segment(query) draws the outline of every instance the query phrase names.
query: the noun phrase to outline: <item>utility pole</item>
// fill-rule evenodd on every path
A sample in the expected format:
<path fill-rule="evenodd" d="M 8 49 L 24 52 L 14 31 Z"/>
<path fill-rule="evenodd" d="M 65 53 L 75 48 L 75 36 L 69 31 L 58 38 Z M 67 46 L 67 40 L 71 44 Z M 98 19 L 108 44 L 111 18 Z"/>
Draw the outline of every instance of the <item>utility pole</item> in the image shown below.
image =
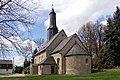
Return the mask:
<path fill-rule="evenodd" d="M 13 59 L 13 73 L 15 71 L 14 60 L 14 56 Z"/>

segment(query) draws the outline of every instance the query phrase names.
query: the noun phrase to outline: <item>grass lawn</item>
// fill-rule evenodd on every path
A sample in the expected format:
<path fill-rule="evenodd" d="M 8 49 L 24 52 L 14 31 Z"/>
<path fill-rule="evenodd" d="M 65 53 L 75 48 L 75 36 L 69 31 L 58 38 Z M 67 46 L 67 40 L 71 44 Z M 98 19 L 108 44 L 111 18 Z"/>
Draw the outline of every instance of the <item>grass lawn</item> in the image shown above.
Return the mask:
<path fill-rule="evenodd" d="M 22 77 L 18 77 L 8 78 L 9 77 L 4 78 L 0 78 L 0 80 L 120 80 L 120 69 L 115 69 L 117 70 L 113 69 L 111 70 L 104 70 L 100 72 L 95 72 L 91 74 L 76 75 L 34 75 Z"/>

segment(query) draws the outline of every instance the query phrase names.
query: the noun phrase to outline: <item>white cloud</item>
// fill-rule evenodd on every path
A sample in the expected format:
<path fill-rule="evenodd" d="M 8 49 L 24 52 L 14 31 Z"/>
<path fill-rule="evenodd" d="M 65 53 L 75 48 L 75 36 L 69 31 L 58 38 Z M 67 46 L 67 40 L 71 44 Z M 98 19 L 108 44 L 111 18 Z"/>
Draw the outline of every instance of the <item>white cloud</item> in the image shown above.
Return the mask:
<path fill-rule="evenodd" d="M 15 43 L 17 43 L 24 46 L 28 46 L 28 43 L 32 45 L 34 46 L 32 47 L 36 47 L 36 43 L 34 41 L 27 39 L 23 41 L 19 36 L 12 36 L 8 38 L 10 40 Z M 12 44 L 7 40 L 1 36 L 0 35 L 1 41 L 3 41 L 3 43 L 10 45 Z"/>
<path fill-rule="evenodd" d="M 14 56 L 14 65 L 20 66 L 24 66 L 23 65 L 25 58 L 22 56 Z"/>
<path fill-rule="evenodd" d="M 33 41 L 28 39 L 23 42 L 24 47 L 30 47 L 31 45 L 32 50 L 36 50 L 34 49 L 38 47 L 38 45 Z"/>
<path fill-rule="evenodd" d="M 106 25 L 107 25 L 107 20 L 103 21 L 102 20 L 101 24 Z"/>
<path fill-rule="evenodd" d="M 57 25 L 59 29 L 59 30 L 64 29 L 68 35 L 70 35 L 78 31 L 79 27 L 80 27 L 84 24 L 89 21 L 94 21 L 98 20 L 99 17 L 103 16 L 105 17 L 107 15 L 112 15 L 114 13 L 115 9 L 116 6 L 120 6 L 120 1 L 118 0 L 103 0 L 99 1 L 101 0 L 45 0 L 43 1 L 44 9 L 48 9 L 51 10 L 51 6 L 50 6 L 52 2 L 53 1 L 55 10 L 60 11 L 57 14 Z M 49 19 L 45 21 L 45 25 L 49 26 Z"/>
<path fill-rule="evenodd" d="M 5 39 L 1 37 L 0 36 L 1 40 L 1 42 L 2 40 L 4 44 L 8 46 L 8 47 L 5 48 L 8 50 L 12 50 L 9 55 L 9 53 L 6 53 L 7 57 L 7 59 L 13 60 L 13 56 L 14 57 L 14 61 L 15 65 L 22 66 L 23 66 L 24 58 L 25 55 L 30 55 L 28 57 L 30 60 L 31 52 L 32 51 L 37 47 L 37 44 L 33 41 L 28 39 L 23 41 L 20 37 L 16 36 L 11 36 L 9 39 L 13 41 L 16 45 L 17 47 L 18 45 L 18 49 L 20 46 L 20 51 L 21 49 L 23 53 L 18 55 L 18 53 L 13 51 L 17 51 L 15 49 L 10 42 Z M 1 55 L 0 58 L 2 58 Z"/>
<path fill-rule="evenodd" d="M 22 47 L 30 47 L 31 46 L 33 50 L 37 47 L 37 45 L 34 41 L 27 39 L 23 41 L 20 37 L 16 36 L 12 36 L 9 38 L 7 38 L 13 42 L 13 43 L 18 44 Z M 2 44 L 3 42 L 6 46 L 7 44 L 9 48 L 14 49 L 13 45 L 7 40 L 0 36 L 1 40 L 2 42 L 3 40 Z"/>
<path fill-rule="evenodd" d="M 13 55 L 8 57 L 8 59 L 13 61 L 13 64 L 19 66 L 23 66 L 23 65 L 25 58 L 23 56 L 17 55 L 15 52 Z"/>

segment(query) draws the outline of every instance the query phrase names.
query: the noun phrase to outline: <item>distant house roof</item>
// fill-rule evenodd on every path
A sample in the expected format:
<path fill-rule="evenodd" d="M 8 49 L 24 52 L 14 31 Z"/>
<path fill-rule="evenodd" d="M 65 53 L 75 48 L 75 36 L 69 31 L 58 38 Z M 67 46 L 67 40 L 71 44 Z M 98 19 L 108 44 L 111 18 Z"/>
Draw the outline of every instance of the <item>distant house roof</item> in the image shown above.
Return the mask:
<path fill-rule="evenodd" d="M 47 49 L 56 38 L 62 31 L 63 31 L 65 30 L 61 30 L 61 31 L 54 35 L 50 41 L 43 45 L 40 51 L 35 54 L 36 55 L 41 53 L 39 52 L 41 52 Z"/>
<path fill-rule="evenodd" d="M 69 41 L 72 37 L 73 35 L 67 38 L 62 41 L 61 42 L 53 51 L 52 53 L 58 52 L 59 51 L 64 48 L 64 47 Z"/>
<path fill-rule="evenodd" d="M 12 60 L 0 60 L 0 64 L 12 64 Z"/>
<path fill-rule="evenodd" d="M 48 56 L 48 57 L 41 61 L 38 65 L 56 65 L 56 63 L 53 57 L 54 56 Z"/>

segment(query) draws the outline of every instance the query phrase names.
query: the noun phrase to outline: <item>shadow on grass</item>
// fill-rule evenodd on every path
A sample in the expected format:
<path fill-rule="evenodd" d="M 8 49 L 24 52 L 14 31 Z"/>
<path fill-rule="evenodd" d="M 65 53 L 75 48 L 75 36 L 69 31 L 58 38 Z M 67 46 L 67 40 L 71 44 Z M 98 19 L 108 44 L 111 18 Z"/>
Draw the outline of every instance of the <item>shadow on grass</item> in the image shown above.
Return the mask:
<path fill-rule="evenodd" d="M 106 70 L 100 69 L 94 69 L 93 68 L 92 73 L 104 72 L 106 72 Z"/>

